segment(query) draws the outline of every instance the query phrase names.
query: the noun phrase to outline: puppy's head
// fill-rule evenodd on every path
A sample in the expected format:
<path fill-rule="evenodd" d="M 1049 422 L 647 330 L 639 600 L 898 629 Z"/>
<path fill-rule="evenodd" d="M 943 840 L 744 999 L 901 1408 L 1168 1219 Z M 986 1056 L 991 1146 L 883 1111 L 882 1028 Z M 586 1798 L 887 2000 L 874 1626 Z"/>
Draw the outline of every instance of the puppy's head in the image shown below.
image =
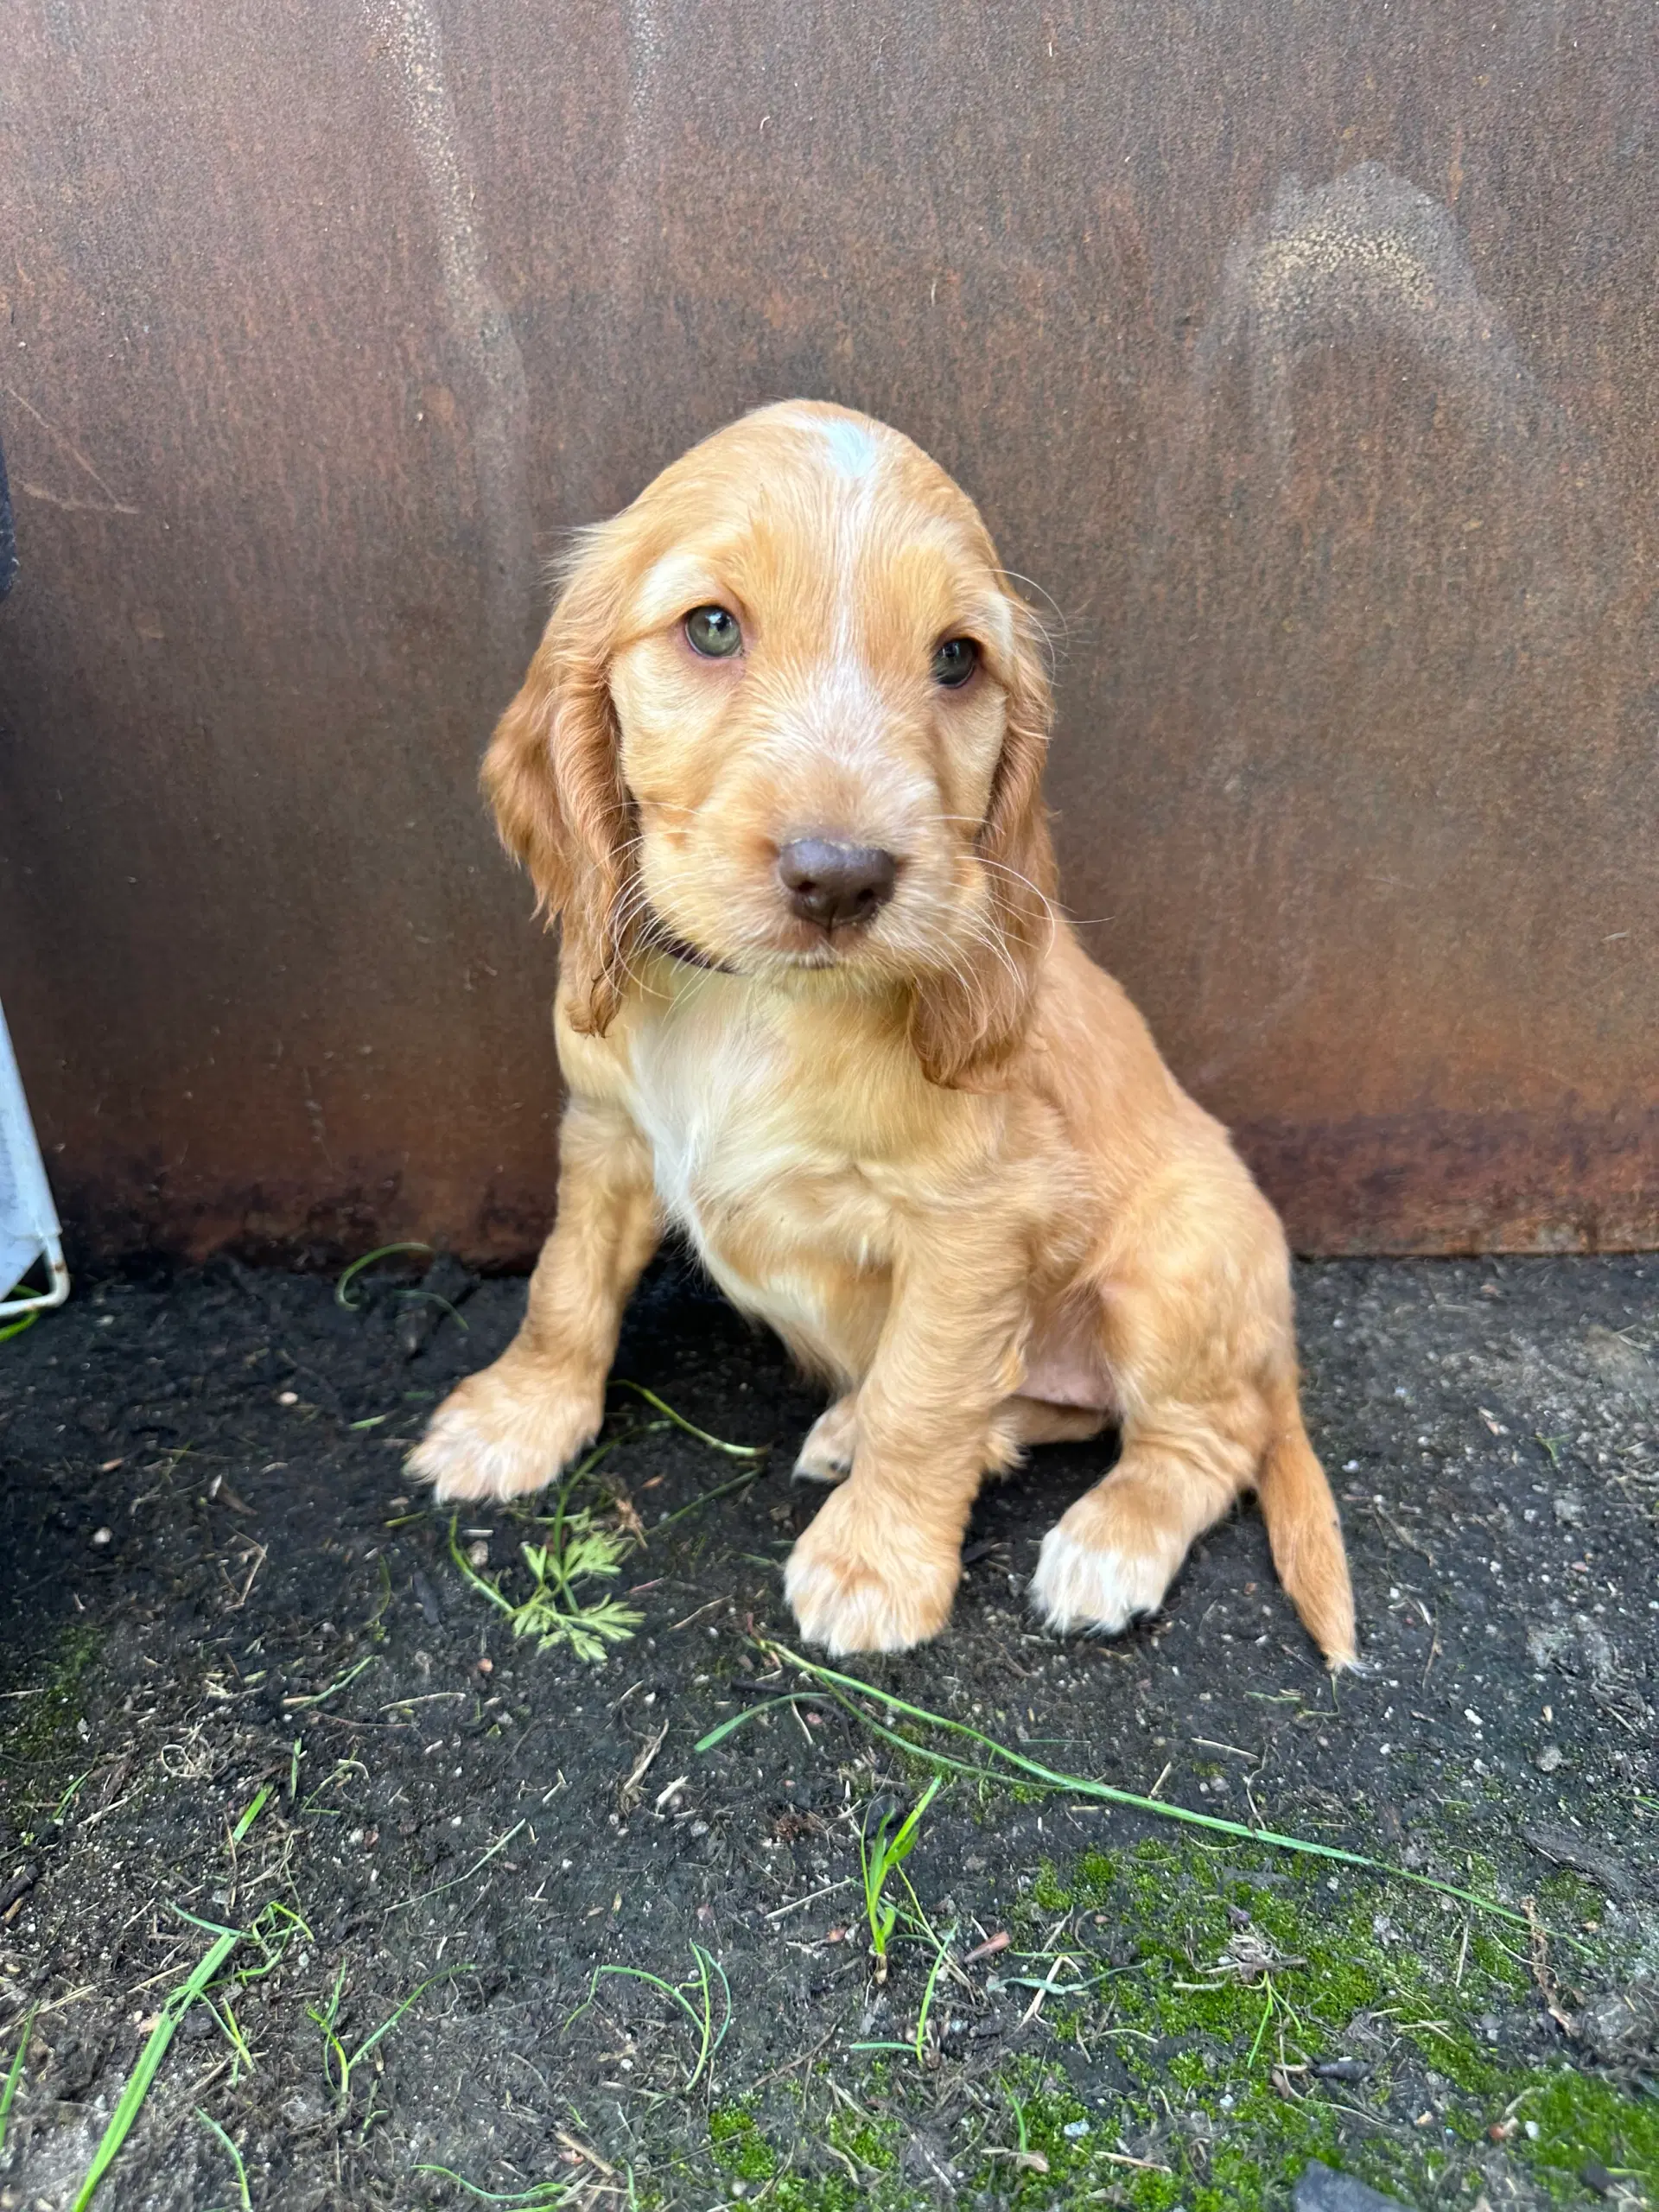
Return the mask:
<path fill-rule="evenodd" d="M 1050 699 L 1032 615 L 1005 586 L 986 527 L 962 491 L 909 440 L 870 419 L 828 405 L 795 402 L 761 410 L 709 439 L 665 471 L 620 515 L 585 534 L 528 678 L 498 728 L 483 772 L 502 833 L 563 923 L 565 971 L 575 1020 L 600 1032 L 614 1014 L 638 952 L 677 939 L 712 965 L 806 988 L 826 970 L 843 984 L 906 994 L 913 1041 L 930 1075 L 948 1083 L 997 1063 L 1017 1041 L 1048 933 L 1053 861 L 1039 793 Z"/>

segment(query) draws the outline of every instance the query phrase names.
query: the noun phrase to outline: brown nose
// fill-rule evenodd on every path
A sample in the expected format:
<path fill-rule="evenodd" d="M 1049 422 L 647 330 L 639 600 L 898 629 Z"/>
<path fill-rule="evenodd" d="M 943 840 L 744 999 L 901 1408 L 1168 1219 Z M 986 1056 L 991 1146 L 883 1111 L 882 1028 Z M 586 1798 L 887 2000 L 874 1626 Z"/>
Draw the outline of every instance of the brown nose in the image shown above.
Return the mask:
<path fill-rule="evenodd" d="M 868 923 L 893 894 L 898 869 L 894 856 L 884 849 L 807 837 L 785 845 L 779 855 L 778 873 L 796 914 L 826 928 Z"/>

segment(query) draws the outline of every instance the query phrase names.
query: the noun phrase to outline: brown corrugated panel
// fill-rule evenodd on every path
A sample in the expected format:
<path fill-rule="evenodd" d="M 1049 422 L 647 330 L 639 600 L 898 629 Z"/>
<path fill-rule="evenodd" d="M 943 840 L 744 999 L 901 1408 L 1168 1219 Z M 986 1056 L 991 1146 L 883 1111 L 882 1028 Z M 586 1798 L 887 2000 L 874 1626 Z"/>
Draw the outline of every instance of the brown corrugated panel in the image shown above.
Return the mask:
<path fill-rule="evenodd" d="M 436 0 L 25 4 L 10 11 L 0 106 L 0 429 L 11 466 L 23 571 L 0 618 L 0 983 L 64 1210 L 79 1250 L 339 1248 L 418 1233 L 504 1260 L 525 1254 L 546 1220 L 556 1143 L 550 955 L 478 810 L 474 762 L 538 626 L 540 563 L 569 524 L 611 511 L 690 441 L 754 403 L 798 392 L 865 406 L 916 435 L 982 500 L 1010 565 L 1052 594 L 1062 697 L 1052 779 L 1072 909 L 1149 1014 L 1180 1076 L 1235 1127 L 1306 1249 L 1619 1248 L 1659 1232 L 1655 629 L 1658 48 L 1643 8 L 1510 3 L 931 6 L 924 0 L 480 5 Z"/>

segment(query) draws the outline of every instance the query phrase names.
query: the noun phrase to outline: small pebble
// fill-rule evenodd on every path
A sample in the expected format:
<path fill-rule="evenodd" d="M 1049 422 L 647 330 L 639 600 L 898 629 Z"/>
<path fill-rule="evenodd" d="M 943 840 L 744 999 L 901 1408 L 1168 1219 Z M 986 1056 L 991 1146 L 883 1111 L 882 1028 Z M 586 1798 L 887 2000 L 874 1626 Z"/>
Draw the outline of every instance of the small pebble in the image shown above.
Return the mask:
<path fill-rule="evenodd" d="M 1090 2123 L 1085 2119 L 1079 2119 L 1065 2124 L 1062 2131 L 1065 2136 L 1074 2140 L 1086 2137 L 1090 2132 Z"/>
<path fill-rule="evenodd" d="M 487 1541 L 477 1541 L 468 1546 L 467 1555 L 468 1560 L 474 1568 L 480 1568 L 487 1565 L 490 1554 Z"/>
<path fill-rule="evenodd" d="M 296 1405 L 299 1402 L 297 1393 L 292 1390 L 286 1390 L 277 1395 L 277 1404 L 288 1407 Z"/>
<path fill-rule="evenodd" d="M 105 1526 L 98 1529 L 92 1535 L 91 1541 L 93 1547 L 101 1548 L 110 1545 L 113 1540 L 113 1533 L 111 1528 Z"/>
<path fill-rule="evenodd" d="M 1536 1753 L 1535 1763 L 1539 1770 L 1546 1774 L 1552 1774 L 1563 1764 L 1564 1753 L 1557 1745 L 1548 1744 Z"/>

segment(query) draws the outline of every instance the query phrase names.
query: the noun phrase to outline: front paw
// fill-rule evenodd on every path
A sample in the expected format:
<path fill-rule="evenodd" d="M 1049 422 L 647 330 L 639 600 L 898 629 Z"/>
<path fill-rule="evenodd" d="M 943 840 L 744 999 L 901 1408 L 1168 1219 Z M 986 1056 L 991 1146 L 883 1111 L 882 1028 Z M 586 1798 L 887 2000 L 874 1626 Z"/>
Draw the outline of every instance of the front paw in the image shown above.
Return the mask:
<path fill-rule="evenodd" d="M 947 1623 L 960 1571 L 960 1546 L 955 1536 L 939 1540 L 848 1485 L 833 1494 L 792 1549 L 785 1573 L 785 1594 L 804 1637 L 839 1657 L 863 1651 L 901 1651 L 935 1637 Z"/>
<path fill-rule="evenodd" d="M 604 1417 L 603 1385 L 573 1386 L 569 1378 L 509 1352 L 493 1365 L 461 1382 L 433 1415 L 425 1434 L 406 1463 L 412 1476 L 433 1484 L 437 1501 L 505 1499 L 537 1491 L 550 1482 L 596 1434 Z"/>

